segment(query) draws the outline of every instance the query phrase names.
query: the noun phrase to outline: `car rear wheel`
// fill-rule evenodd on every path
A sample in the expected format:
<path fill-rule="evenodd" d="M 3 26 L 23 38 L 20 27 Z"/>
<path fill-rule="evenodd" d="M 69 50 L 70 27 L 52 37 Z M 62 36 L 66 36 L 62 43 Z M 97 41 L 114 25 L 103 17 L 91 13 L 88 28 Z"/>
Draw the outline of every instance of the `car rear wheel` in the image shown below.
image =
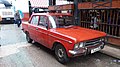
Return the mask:
<path fill-rule="evenodd" d="M 60 44 L 58 44 L 55 49 L 55 52 L 56 58 L 59 62 L 63 64 L 69 61 L 69 59 L 66 52 L 65 48 Z"/>
<path fill-rule="evenodd" d="M 33 40 L 31 39 L 28 33 L 26 33 L 26 39 L 28 43 L 32 43 Z"/>

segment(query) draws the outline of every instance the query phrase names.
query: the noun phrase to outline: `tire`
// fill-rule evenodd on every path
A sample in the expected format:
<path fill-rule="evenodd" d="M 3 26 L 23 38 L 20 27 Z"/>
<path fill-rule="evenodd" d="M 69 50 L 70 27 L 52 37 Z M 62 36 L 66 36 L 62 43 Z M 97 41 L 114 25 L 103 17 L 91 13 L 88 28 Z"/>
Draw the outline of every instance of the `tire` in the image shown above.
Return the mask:
<path fill-rule="evenodd" d="M 58 61 L 59 62 L 63 64 L 67 63 L 69 60 L 68 56 L 65 49 L 61 44 L 57 44 L 57 46 L 55 48 L 55 52 L 56 58 Z"/>
<path fill-rule="evenodd" d="M 29 33 L 26 33 L 26 39 L 28 43 L 32 43 L 33 40 L 30 38 Z"/>

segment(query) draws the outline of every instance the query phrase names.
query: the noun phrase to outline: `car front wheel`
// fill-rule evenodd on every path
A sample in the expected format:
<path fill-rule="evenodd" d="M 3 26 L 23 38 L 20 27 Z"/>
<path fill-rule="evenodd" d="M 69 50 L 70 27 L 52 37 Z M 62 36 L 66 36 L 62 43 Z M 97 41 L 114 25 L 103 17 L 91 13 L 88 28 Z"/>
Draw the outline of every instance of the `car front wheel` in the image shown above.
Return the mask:
<path fill-rule="evenodd" d="M 58 44 L 55 49 L 55 54 L 58 61 L 63 64 L 69 61 L 69 59 L 66 52 L 65 48 L 60 44 Z"/>

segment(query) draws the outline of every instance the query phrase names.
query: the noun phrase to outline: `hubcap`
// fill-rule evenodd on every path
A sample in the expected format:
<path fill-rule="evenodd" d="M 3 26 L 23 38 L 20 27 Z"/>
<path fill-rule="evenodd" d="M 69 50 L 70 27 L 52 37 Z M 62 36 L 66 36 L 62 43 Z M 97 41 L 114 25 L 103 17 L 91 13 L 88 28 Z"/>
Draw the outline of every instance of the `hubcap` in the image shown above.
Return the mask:
<path fill-rule="evenodd" d="M 64 53 L 62 49 L 59 49 L 58 51 L 58 55 L 61 59 L 64 55 Z"/>

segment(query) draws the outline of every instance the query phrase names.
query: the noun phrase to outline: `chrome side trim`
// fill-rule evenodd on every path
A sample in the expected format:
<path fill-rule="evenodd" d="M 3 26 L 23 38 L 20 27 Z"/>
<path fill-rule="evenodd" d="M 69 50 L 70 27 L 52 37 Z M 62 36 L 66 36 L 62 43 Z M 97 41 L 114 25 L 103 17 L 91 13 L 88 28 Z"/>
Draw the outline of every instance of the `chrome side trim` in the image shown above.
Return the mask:
<path fill-rule="evenodd" d="M 37 31 L 44 34 L 48 34 L 46 33 L 41 31 Z"/>

